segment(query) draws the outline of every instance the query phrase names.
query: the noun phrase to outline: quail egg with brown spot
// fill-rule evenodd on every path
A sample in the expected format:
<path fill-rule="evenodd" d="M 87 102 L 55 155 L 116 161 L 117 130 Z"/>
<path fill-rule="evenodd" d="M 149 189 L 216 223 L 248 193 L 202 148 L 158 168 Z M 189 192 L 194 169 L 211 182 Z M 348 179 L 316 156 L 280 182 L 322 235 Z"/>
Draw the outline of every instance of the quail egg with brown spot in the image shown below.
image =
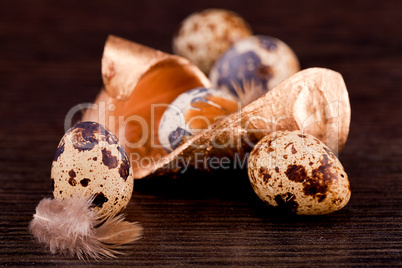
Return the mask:
<path fill-rule="evenodd" d="M 158 135 L 161 145 L 169 152 L 174 150 L 192 136 L 205 129 L 217 121 L 230 114 L 238 110 L 239 107 L 238 100 L 235 96 L 227 92 L 211 88 L 201 88 L 203 87 L 190 90 L 179 95 L 168 107 L 165 111 L 160 121 Z"/>
<path fill-rule="evenodd" d="M 248 169 L 249 178 L 252 186 L 258 197 L 268 204 L 301 215 L 315 215 L 328 214 L 343 208 L 349 201 L 351 193 L 348 177 L 341 163 L 326 145 L 316 138 L 300 131 L 277 131 L 265 137 L 256 144 L 249 156 Z"/>
<path fill-rule="evenodd" d="M 251 29 L 244 19 L 234 12 L 222 9 L 207 9 L 201 12 L 192 14 L 185 19 L 173 40 L 173 51 L 177 54 L 187 58 L 200 68 L 204 72 L 208 74 L 210 69 L 216 60 L 228 49 L 236 42 L 251 35 Z"/>
<path fill-rule="evenodd" d="M 54 198 L 59 199 L 69 198 L 73 195 L 94 196 L 93 204 L 95 209 L 99 210 L 101 214 L 107 216 L 116 214 L 123 210 L 130 201 L 133 189 L 134 180 L 130 161 L 123 147 L 120 143 L 115 135 L 98 123 L 92 122 L 80 122 L 68 130 L 62 138 L 59 144 L 52 164 L 51 177 L 54 188 L 53 191 Z"/>
<path fill-rule="evenodd" d="M 300 70 L 298 58 L 290 47 L 282 41 L 276 38 L 268 36 L 252 36 L 237 42 L 217 60 L 210 72 L 209 77 L 213 86 L 220 89 L 226 89 L 237 95 L 242 99 L 242 103 L 245 105 L 255 100 L 273 88 L 282 81 L 289 77 Z"/>

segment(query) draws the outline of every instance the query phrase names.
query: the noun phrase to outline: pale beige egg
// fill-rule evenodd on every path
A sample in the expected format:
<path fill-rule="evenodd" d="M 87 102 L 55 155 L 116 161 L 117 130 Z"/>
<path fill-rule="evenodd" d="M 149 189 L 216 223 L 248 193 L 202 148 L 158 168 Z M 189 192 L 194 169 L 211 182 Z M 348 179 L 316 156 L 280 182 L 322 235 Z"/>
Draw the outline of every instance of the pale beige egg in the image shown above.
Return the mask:
<path fill-rule="evenodd" d="M 328 214 L 343 208 L 349 201 L 351 193 L 348 177 L 341 163 L 328 147 L 315 137 L 305 134 L 300 131 L 277 131 L 265 137 L 256 144 L 250 154 L 248 164 L 248 173 L 251 184 L 255 192 L 264 202 L 275 207 L 279 207 L 300 215 L 315 215 Z"/>
<path fill-rule="evenodd" d="M 90 122 L 82 122 L 77 124 L 66 132 L 59 144 L 52 164 L 51 177 L 54 188 L 53 192 L 54 198 L 59 199 L 69 198 L 73 195 L 95 196 L 93 202 L 95 209 L 99 210 L 103 215 L 115 215 L 124 209 L 130 201 L 133 189 L 134 180 L 130 161 L 123 147 L 120 143 L 115 135 L 98 123 Z"/>
<path fill-rule="evenodd" d="M 176 35 L 173 40 L 173 49 L 174 53 L 182 56 L 188 59 L 196 65 L 207 74 L 216 60 L 228 49 L 236 42 L 251 35 L 252 31 L 244 19 L 234 12 L 222 9 L 207 9 L 198 13 L 194 13 L 187 17 L 182 23 Z"/>

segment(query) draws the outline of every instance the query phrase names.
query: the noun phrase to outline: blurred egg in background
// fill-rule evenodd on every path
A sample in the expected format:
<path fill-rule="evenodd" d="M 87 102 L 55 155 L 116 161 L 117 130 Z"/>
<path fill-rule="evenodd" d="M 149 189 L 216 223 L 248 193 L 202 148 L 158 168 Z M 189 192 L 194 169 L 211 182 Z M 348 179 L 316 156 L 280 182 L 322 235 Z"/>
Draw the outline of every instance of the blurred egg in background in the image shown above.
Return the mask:
<path fill-rule="evenodd" d="M 188 59 L 200 68 L 204 73 L 208 74 L 215 61 L 228 49 L 236 42 L 252 35 L 251 28 L 241 16 L 231 11 L 222 9 L 207 9 L 197 13 L 193 13 L 183 20 L 179 29 L 173 40 L 173 50 L 175 54 L 182 56 Z"/>
<path fill-rule="evenodd" d="M 255 100 L 273 88 L 282 81 L 300 70 L 298 58 L 289 46 L 277 38 L 266 36 L 252 36 L 236 43 L 218 59 L 212 68 L 209 77 L 212 83 L 213 87 L 229 91 L 236 95 L 240 98 L 243 106 Z"/>

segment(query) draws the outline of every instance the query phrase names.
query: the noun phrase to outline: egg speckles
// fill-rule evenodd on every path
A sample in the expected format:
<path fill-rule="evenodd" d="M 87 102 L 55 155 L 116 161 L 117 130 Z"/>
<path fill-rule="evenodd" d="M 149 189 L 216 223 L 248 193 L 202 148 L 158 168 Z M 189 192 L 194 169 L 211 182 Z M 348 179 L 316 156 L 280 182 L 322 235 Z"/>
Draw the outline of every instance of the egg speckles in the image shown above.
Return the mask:
<path fill-rule="evenodd" d="M 278 131 L 263 138 L 254 148 L 250 154 L 248 165 L 249 178 L 255 192 L 262 200 L 270 205 L 284 209 L 300 215 L 316 215 L 332 213 L 344 207 L 348 202 L 351 195 L 350 186 L 347 175 L 338 159 L 325 144 L 312 136 L 303 133 L 299 131 Z"/>
<path fill-rule="evenodd" d="M 208 73 L 214 62 L 233 44 L 237 41 L 247 37 L 251 35 L 251 30 L 247 23 L 237 14 L 228 10 L 218 9 L 208 9 L 199 13 L 195 13 L 186 18 L 182 23 L 180 28 L 177 34 L 173 40 L 173 51 L 177 54 L 186 57 L 206 73 Z"/>
<path fill-rule="evenodd" d="M 210 72 L 209 77 L 213 86 L 217 88 L 227 89 L 236 94 L 242 95 L 246 94 L 243 104 L 247 104 L 263 95 L 282 81 L 300 70 L 299 62 L 295 54 L 290 47 L 279 39 L 267 36 L 252 36 L 237 42 L 217 60 Z"/>
<path fill-rule="evenodd" d="M 231 113 L 236 111 L 238 108 L 237 98 L 233 95 L 224 91 L 210 88 L 195 88 L 179 95 L 169 106 L 164 113 L 160 121 L 158 135 L 162 146 L 169 152 L 173 151 L 190 137 L 202 130 L 208 127 L 218 120 Z"/>
<path fill-rule="evenodd" d="M 75 194 L 88 196 L 94 195 L 93 205 L 104 215 L 113 215 L 118 213 L 126 207 L 131 198 L 134 181 L 130 161 L 123 147 L 120 143 L 115 135 L 98 123 L 90 122 L 81 122 L 68 130 L 61 140 L 55 154 L 51 172 L 52 181 L 54 189 L 53 194 L 55 198 L 68 198 Z"/>

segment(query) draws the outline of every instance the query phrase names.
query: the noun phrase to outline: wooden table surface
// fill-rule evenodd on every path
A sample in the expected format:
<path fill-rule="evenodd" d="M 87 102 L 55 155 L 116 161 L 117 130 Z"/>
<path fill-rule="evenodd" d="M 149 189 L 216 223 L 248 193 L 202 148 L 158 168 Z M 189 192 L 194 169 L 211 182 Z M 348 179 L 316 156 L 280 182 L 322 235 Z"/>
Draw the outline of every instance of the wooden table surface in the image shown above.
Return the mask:
<path fill-rule="evenodd" d="M 65 265 L 122 266 L 131 265 L 208 266 L 366 266 L 402 266 L 402 1 L 219 1 L 213 0 L 173 1 L 27 1 L 11 1 L 0 1 L 0 266 L 48 266 Z M 27 227 L 37 204 L 44 197 L 51 197 L 50 168 L 56 147 L 64 132 L 64 119 L 70 108 L 80 103 L 93 101 L 102 84 L 100 72 L 103 46 L 108 34 L 114 34 L 171 53 L 171 39 L 181 20 L 191 13 L 210 7 L 227 8 L 239 13 L 248 21 L 256 34 L 276 36 L 291 46 L 299 57 L 302 67 L 325 67 L 341 72 L 349 91 L 352 110 L 352 118 L 349 138 L 340 158 L 350 178 L 352 197 L 346 208 L 327 216 L 311 217 L 299 217 L 289 216 L 268 208 L 254 194 L 244 173 L 234 176 L 197 174 L 176 180 L 165 177 L 148 180 L 136 181 L 134 195 L 126 211 L 128 220 L 140 222 L 145 229 L 143 237 L 126 251 L 127 255 L 108 260 L 83 262 L 73 258 L 51 254 L 29 234 Z"/>

